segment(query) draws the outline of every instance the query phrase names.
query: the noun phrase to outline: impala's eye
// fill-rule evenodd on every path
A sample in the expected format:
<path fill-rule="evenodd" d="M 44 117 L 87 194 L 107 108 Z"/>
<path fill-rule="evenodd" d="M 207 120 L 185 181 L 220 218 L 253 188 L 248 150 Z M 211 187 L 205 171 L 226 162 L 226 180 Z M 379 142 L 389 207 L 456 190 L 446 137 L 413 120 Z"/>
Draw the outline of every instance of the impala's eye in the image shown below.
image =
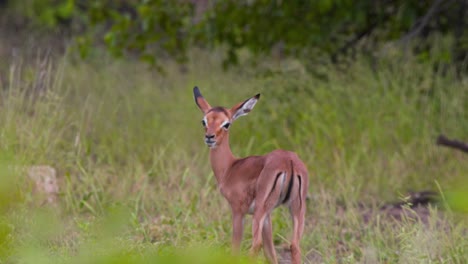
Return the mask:
<path fill-rule="evenodd" d="M 204 128 L 205 126 L 206 128 L 206 124 L 207 125 L 205 120 L 203 119 L 201 122 Z"/>
<path fill-rule="evenodd" d="M 227 122 L 223 124 L 222 127 L 227 130 L 228 130 L 231 124 L 230 122 Z"/>

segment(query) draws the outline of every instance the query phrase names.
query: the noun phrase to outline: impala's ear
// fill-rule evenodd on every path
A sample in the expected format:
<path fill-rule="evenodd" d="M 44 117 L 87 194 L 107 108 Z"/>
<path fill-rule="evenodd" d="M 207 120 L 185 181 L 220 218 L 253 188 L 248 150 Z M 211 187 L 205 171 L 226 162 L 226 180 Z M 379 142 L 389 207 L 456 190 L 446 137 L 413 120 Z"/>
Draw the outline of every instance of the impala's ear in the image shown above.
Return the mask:
<path fill-rule="evenodd" d="M 196 85 L 193 89 L 194 96 L 195 102 L 199 108 L 200 108 L 203 113 L 206 113 L 211 107 L 207 101 L 204 98 L 200 92 L 199 88 Z"/>
<path fill-rule="evenodd" d="M 258 94 L 251 98 L 250 98 L 243 102 L 239 103 L 230 109 L 232 117 L 232 120 L 234 120 L 241 116 L 246 115 L 252 110 L 259 99 L 260 98 L 260 94 Z"/>

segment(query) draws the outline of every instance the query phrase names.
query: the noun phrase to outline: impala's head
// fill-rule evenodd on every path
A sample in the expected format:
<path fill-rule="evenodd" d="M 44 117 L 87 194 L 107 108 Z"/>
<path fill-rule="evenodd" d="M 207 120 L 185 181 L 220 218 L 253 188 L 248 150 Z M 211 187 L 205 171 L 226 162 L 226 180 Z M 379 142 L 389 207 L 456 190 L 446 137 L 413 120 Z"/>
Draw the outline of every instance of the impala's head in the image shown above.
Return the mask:
<path fill-rule="evenodd" d="M 210 148 L 214 148 L 221 143 L 225 135 L 228 133 L 231 123 L 239 117 L 248 114 L 253 108 L 260 97 L 260 93 L 255 96 L 235 105 L 231 108 L 219 107 L 211 107 L 201 94 L 197 86 L 193 88 L 195 103 L 200 108 L 204 115 L 202 120 L 202 124 L 205 130 L 205 142 Z"/>

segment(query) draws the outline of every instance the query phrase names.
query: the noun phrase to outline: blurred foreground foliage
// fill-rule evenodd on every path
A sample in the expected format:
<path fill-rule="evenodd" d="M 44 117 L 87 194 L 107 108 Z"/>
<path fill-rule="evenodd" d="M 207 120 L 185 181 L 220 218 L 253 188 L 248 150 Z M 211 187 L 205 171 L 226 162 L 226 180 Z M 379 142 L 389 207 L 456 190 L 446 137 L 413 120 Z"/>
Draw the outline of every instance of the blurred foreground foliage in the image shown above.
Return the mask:
<path fill-rule="evenodd" d="M 103 43 L 111 53 L 117 56 L 136 56 L 156 66 L 162 66 L 168 57 L 186 63 L 188 48 L 193 46 L 209 49 L 222 46 L 225 50 L 224 66 L 238 62 L 242 50 L 247 50 L 258 59 L 267 56 L 274 56 L 278 61 L 287 56 L 299 59 L 311 70 L 318 64 L 328 61 L 338 63 L 352 59 L 360 52 L 372 59 L 377 59 L 385 44 L 395 42 L 417 54 L 422 61 L 429 61 L 439 68 L 455 62 L 460 70 L 466 70 L 468 49 L 468 0 L 423 0 L 358 0 L 277 1 L 259 0 L 226 1 L 204 0 L 179 0 L 175 1 L 155 0 L 26 0 L 4 1 L 4 12 L 13 20 L 24 18 L 24 24 L 32 24 L 42 29 L 59 30 L 75 35 L 82 55 L 87 55 L 93 46 Z M 451 44 L 439 54 L 429 52 L 437 38 L 446 38 Z"/>

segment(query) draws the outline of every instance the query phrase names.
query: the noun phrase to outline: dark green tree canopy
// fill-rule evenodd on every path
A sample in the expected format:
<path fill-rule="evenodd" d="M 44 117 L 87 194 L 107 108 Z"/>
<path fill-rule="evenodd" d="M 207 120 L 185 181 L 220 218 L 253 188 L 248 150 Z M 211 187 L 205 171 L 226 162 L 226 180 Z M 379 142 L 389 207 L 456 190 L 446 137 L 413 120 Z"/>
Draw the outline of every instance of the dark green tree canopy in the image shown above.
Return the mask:
<path fill-rule="evenodd" d="M 391 42 L 400 42 L 403 46 L 410 42 L 414 42 L 413 51 L 424 55 L 431 43 L 431 36 L 440 35 L 453 39 L 453 45 L 441 62 L 465 65 L 467 60 L 468 43 L 467 20 L 468 0 L 358 0 L 275 1 L 259 0 L 227 0 L 223 1 L 207 0 L 179 0 L 175 1 L 159 0 L 61 0 L 32 0 L 4 1 L 3 9 L 14 8 L 23 16 L 27 17 L 31 23 L 44 27 L 55 28 L 77 29 L 80 36 L 76 39 L 81 45 L 83 53 L 93 44 L 104 43 L 111 53 L 118 56 L 127 55 L 137 56 L 157 66 L 163 58 L 171 58 L 181 62 L 185 60 L 188 47 L 195 46 L 210 48 L 221 46 L 226 48 L 226 63 L 236 63 L 238 51 L 247 48 L 253 55 L 260 56 L 273 53 L 279 56 L 291 56 L 310 63 L 315 61 L 328 60 L 335 63 L 358 52 L 373 50 L 379 44 Z M 28 8 L 18 8 L 24 5 Z"/>

